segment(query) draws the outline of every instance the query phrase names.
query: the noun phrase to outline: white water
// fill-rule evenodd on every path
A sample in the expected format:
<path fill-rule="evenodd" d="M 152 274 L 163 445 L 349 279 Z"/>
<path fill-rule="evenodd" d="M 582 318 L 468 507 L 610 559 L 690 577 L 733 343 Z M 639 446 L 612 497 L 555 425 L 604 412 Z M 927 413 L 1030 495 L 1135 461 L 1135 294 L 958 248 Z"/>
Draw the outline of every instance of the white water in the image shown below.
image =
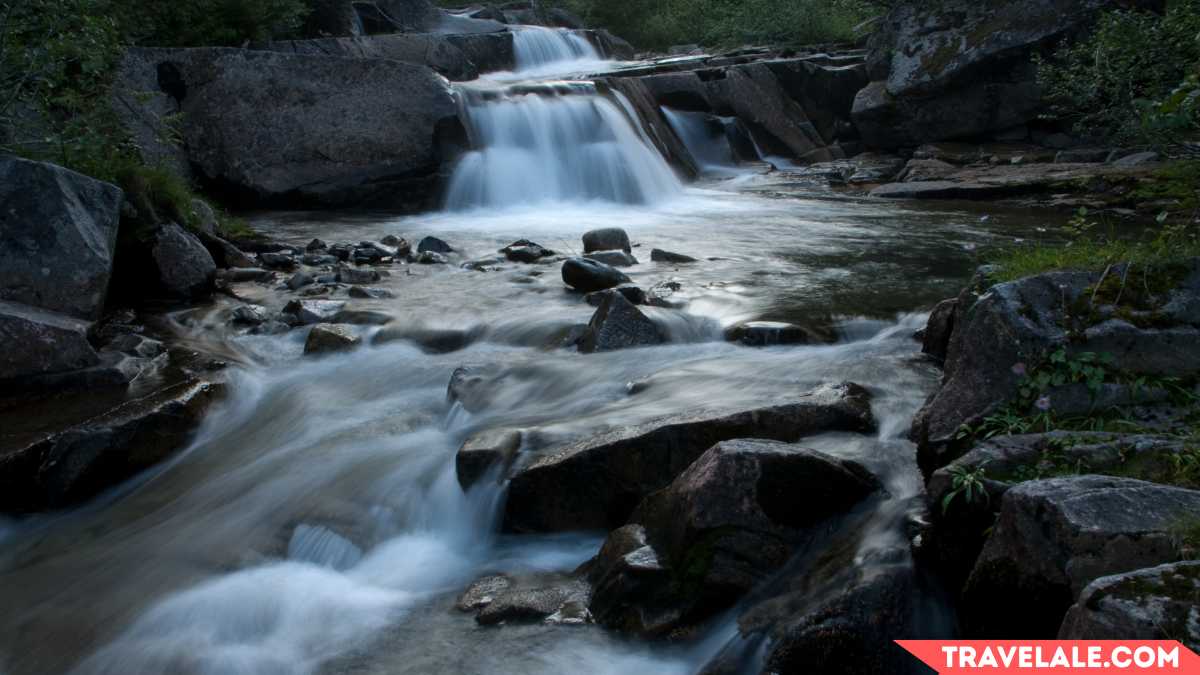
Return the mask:
<path fill-rule="evenodd" d="M 513 35 L 515 64 L 518 72 L 526 72 L 538 69 L 554 63 L 577 61 L 598 61 L 603 57 L 588 40 L 581 36 L 568 30 L 537 27 L 530 26 L 515 30 Z"/>
<path fill-rule="evenodd" d="M 564 83 L 535 87 L 519 85 L 497 90 L 460 89 L 475 150 L 463 156 L 450 182 L 445 203 L 448 209 L 501 208 L 516 205 L 561 202 L 600 201 L 627 204 L 647 204 L 665 199 L 681 191 L 680 182 L 663 158 L 645 142 L 626 115 L 612 101 L 598 94 L 590 83 Z"/>
<path fill-rule="evenodd" d="M 737 162 L 723 128 L 714 128 L 709 115 L 702 113 L 675 110 L 663 106 L 661 110 L 674 131 L 691 155 L 701 173 L 708 175 L 731 175 L 737 173 Z"/>

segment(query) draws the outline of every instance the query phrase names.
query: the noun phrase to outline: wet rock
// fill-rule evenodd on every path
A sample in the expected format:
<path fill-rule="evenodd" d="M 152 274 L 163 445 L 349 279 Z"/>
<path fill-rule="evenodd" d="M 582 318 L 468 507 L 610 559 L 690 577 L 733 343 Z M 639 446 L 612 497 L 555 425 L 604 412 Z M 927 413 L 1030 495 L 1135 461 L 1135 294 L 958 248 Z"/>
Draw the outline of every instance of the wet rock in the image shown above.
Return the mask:
<path fill-rule="evenodd" d="M 487 368 L 462 366 L 454 370 L 450 379 L 447 390 L 447 402 L 451 404 L 460 403 L 467 412 L 476 413 L 485 410 L 490 403 L 493 393 L 490 377 L 493 373 Z"/>
<path fill-rule="evenodd" d="M 989 199 L 1013 193 L 1011 188 L 977 182 L 942 180 L 914 182 L 885 184 L 873 189 L 869 194 L 873 197 L 891 199 Z"/>
<path fill-rule="evenodd" d="M 281 271 L 293 271 L 298 265 L 297 260 L 290 254 L 275 252 L 266 252 L 257 254 L 262 267 L 267 269 Z"/>
<path fill-rule="evenodd" d="M 726 330 L 725 337 L 727 341 L 740 343 L 747 346 L 760 347 L 784 345 L 800 345 L 829 342 L 828 340 L 805 327 L 788 323 L 764 321 L 754 321 L 738 324 Z"/>
<path fill-rule="evenodd" d="M 456 609 L 466 612 L 476 612 L 493 603 L 498 595 L 511 587 L 514 583 L 513 579 L 506 575 L 498 574 L 484 577 L 475 581 L 458 598 L 455 605 Z"/>
<path fill-rule="evenodd" d="M 583 293 L 589 293 L 615 287 L 632 281 L 625 274 L 610 266 L 597 261 L 581 258 L 570 258 L 564 262 L 562 269 L 562 278 L 567 285 Z"/>
<path fill-rule="evenodd" d="M 496 591 L 491 600 L 480 608 L 476 620 L 480 625 L 495 625 L 503 623 L 521 623 L 545 621 L 558 614 L 557 623 L 590 623 L 589 617 L 585 614 L 590 590 L 586 581 L 553 575 L 544 575 L 526 579 L 517 579 L 506 588 Z"/>
<path fill-rule="evenodd" d="M 430 236 L 427 236 L 420 240 L 417 249 L 417 253 L 423 253 L 430 252 L 444 255 L 454 252 L 454 249 L 446 242 L 438 238 Z"/>
<path fill-rule="evenodd" d="M 333 285 L 323 285 L 317 286 L 309 286 L 304 288 L 299 291 L 299 295 L 306 298 L 323 297 L 329 296 L 333 293 L 334 287 Z"/>
<path fill-rule="evenodd" d="M 185 445 L 206 411 L 222 392 L 222 385 L 210 381 L 198 380 L 173 385 L 116 407 L 79 425 L 0 454 L 0 512 L 25 513 L 61 508 L 80 503 L 162 461 Z"/>
<path fill-rule="evenodd" d="M 792 403 L 736 412 L 720 411 L 700 411 L 675 415 L 576 442 L 531 463 L 512 478 L 505 513 L 505 528 L 518 532 L 536 532 L 612 528 L 625 524 L 641 499 L 668 484 L 703 453 L 718 442 L 740 438 L 757 438 L 793 442 L 805 436 L 826 431 L 868 431 L 874 427 L 869 393 L 857 384 L 825 385 L 800 396 Z"/>
<path fill-rule="evenodd" d="M 1200 491 L 1164 486 L 1132 479 L 1095 476 L 1080 476 L 1027 482 L 1005 492 L 998 520 L 963 591 L 962 618 L 968 634 L 1000 638 L 1050 638 L 1056 635 L 1064 614 L 1087 585 L 1098 578 L 1174 561 L 1178 553 L 1169 531 L 1184 517 L 1200 512 Z"/>
<path fill-rule="evenodd" d="M 315 279 L 310 275 L 304 272 L 296 272 L 285 282 L 288 289 L 295 291 L 315 283 Z"/>
<path fill-rule="evenodd" d="M 599 307 L 604 301 L 607 296 L 612 293 L 620 293 L 631 303 L 636 305 L 641 304 L 647 304 L 647 294 L 640 287 L 631 285 L 616 286 L 616 288 L 590 293 L 585 296 L 585 301 L 592 306 Z"/>
<path fill-rule="evenodd" d="M 258 262 L 232 243 L 218 236 L 200 231 L 198 235 L 201 242 L 209 252 L 218 268 L 222 269 L 237 268 L 252 268 L 258 266 Z"/>
<path fill-rule="evenodd" d="M 5 155 L 0 157 L 0 268 L 4 271 L 0 283 L 0 301 L 19 303 L 88 320 L 99 318 L 104 305 L 112 268 L 122 196 L 118 188 L 57 166 Z"/>
<path fill-rule="evenodd" d="M 1175 563 L 1099 578 L 1088 585 L 1066 615 L 1058 634 L 1060 640 L 1178 640 L 1193 651 L 1200 650 L 1200 560 Z"/>
<path fill-rule="evenodd" d="M 0 301 L 0 342 L 5 346 L 0 351 L 0 381 L 65 372 L 91 367 L 99 364 L 99 358 L 87 338 L 88 323 L 73 317 L 11 302 Z"/>
<path fill-rule="evenodd" d="M 332 323 L 359 325 L 380 326 L 388 324 L 394 321 L 394 317 L 387 313 L 369 310 L 354 310 L 344 309 L 336 313 L 332 319 Z"/>
<path fill-rule="evenodd" d="M 503 477 L 521 445 L 522 435 L 520 431 L 508 429 L 498 429 L 473 434 L 461 446 L 456 456 L 456 468 L 458 480 L 464 491 L 469 489 L 495 467 L 500 467 Z"/>
<path fill-rule="evenodd" d="M 338 282 L 353 285 L 365 285 L 379 282 L 382 277 L 378 271 L 367 269 L 361 269 L 344 265 L 340 265 L 335 268 L 336 279 Z"/>
<path fill-rule="evenodd" d="M 113 339 L 106 345 L 106 349 L 118 351 L 129 355 L 146 359 L 152 359 L 164 353 L 167 349 L 162 342 L 136 334 L 124 334 Z"/>
<path fill-rule="evenodd" d="M 318 300 L 293 300 L 284 307 L 283 314 L 287 317 L 287 321 L 296 325 L 306 325 L 332 322 L 339 312 L 345 308 L 345 303 L 340 301 Z"/>
<path fill-rule="evenodd" d="M 644 304 L 660 307 L 671 308 L 680 308 L 686 305 L 685 301 L 673 299 L 682 289 L 682 285 L 674 281 L 664 281 L 656 284 L 649 289 L 646 293 L 646 298 Z"/>
<path fill-rule="evenodd" d="M 592 253 L 598 251 L 606 251 L 617 250 L 632 254 L 632 248 L 628 234 L 621 228 L 603 228 L 590 231 L 583 235 L 584 253 Z"/>
<path fill-rule="evenodd" d="M 676 264 L 684 264 L 697 262 L 697 259 L 689 256 L 655 248 L 651 252 L 651 260 L 657 262 Z"/>
<path fill-rule="evenodd" d="M 632 255 L 623 251 L 600 251 L 592 253 L 585 254 L 584 258 L 596 261 L 614 267 L 629 267 L 639 264 L 639 261 Z"/>
<path fill-rule="evenodd" d="M 1114 166 L 1125 168 L 1137 167 L 1155 162 L 1159 160 L 1159 154 L 1155 152 L 1140 152 L 1128 155 L 1112 162 Z"/>
<path fill-rule="evenodd" d="M 329 246 L 323 241 L 319 239 L 314 239 L 306 245 L 306 251 L 312 253 L 312 252 L 325 251 Z"/>
<path fill-rule="evenodd" d="M 269 317 L 265 308 L 257 305 L 242 305 L 233 309 L 231 313 L 231 319 L 234 323 L 248 325 L 260 325 L 267 321 Z"/>
<path fill-rule="evenodd" d="M 941 362 L 945 361 L 954 327 L 954 321 L 958 305 L 957 297 L 940 302 L 932 311 L 922 337 L 922 352 Z"/>
<path fill-rule="evenodd" d="M 352 286 L 348 291 L 349 297 L 359 299 L 390 299 L 395 297 L 394 293 L 386 289 L 365 287 L 361 286 Z"/>
<path fill-rule="evenodd" d="M 1054 160 L 1055 163 L 1102 163 L 1106 161 L 1111 151 L 1107 149 L 1083 148 L 1064 150 L 1057 153 Z"/>
<path fill-rule="evenodd" d="M 480 336 L 480 332 L 475 329 L 452 329 L 390 326 L 378 331 L 371 343 L 378 345 L 398 341 L 409 341 L 414 343 L 426 353 L 437 354 L 443 354 L 462 350 L 476 341 Z"/>
<path fill-rule="evenodd" d="M 259 268 L 233 268 L 222 270 L 218 273 L 218 277 L 225 280 L 233 282 L 269 282 L 274 278 L 274 274 L 270 271 Z"/>
<path fill-rule="evenodd" d="M 317 267 L 329 265 L 335 265 L 340 261 L 336 256 L 319 253 L 309 253 L 301 256 L 301 262 L 305 265 L 313 267 Z"/>
<path fill-rule="evenodd" d="M 411 245 L 406 239 L 393 235 L 387 235 L 380 239 L 380 243 L 395 249 L 397 255 L 405 256 L 411 252 Z"/>
<path fill-rule="evenodd" d="M 429 265 L 437 264 L 441 265 L 449 262 L 445 255 L 432 251 L 423 251 L 417 256 L 416 261 L 418 264 Z"/>
<path fill-rule="evenodd" d="M 346 243 L 338 243 L 328 247 L 327 252 L 343 262 L 349 262 L 354 252 L 355 248 L 353 245 Z"/>
<path fill-rule="evenodd" d="M 526 239 L 522 239 L 509 245 L 500 251 L 509 260 L 514 262 L 529 263 L 535 263 L 539 261 L 543 258 L 555 256 L 555 252 Z"/>
<path fill-rule="evenodd" d="M 333 324 L 317 324 L 311 329 L 305 343 L 304 351 L 305 355 L 315 355 L 351 351 L 361 345 L 361 338 L 357 335 L 347 325 Z"/>
<path fill-rule="evenodd" d="M 191 300 L 201 298 L 211 294 L 216 275 L 216 265 L 211 255 L 196 236 L 173 223 L 165 223 L 157 227 L 148 237 L 148 259 L 143 259 L 148 265 L 146 281 L 161 294 L 173 299 Z"/>
<path fill-rule="evenodd" d="M 593 316 L 586 331 L 579 342 L 579 352 L 584 353 L 593 353 L 660 344 L 665 342 L 665 336 L 659 326 L 647 317 L 630 302 L 622 292 L 608 292 Z"/>
<path fill-rule="evenodd" d="M 959 170 L 957 166 L 938 159 L 913 159 L 908 161 L 904 169 L 897 178 L 900 182 L 924 182 L 945 180 Z"/>
<path fill-rule="evenodd" d="M 656 584 L 613 584 L 600 579 L 591 609 L 600 623 L 643 635 L 666 635 L 685 626 L 697 624 L 728 607 L 780 569 L 805 542 L 824 531 L 821 524 L 848 511 L 879 488 L 879 482 L 861 465 L 804 448 L 774 441 L 738 440 L 716 443 L 664 489 L 645 498 L 631 519 L 645 528 L 646 540 L 655 553 L 641 556 L 671 570 L 669 575 L 655 573 Z M 615 569 L 628 573 L 627 553 Z M 617 536 L 621 541 L 630 535 L 619 530 Z"/>

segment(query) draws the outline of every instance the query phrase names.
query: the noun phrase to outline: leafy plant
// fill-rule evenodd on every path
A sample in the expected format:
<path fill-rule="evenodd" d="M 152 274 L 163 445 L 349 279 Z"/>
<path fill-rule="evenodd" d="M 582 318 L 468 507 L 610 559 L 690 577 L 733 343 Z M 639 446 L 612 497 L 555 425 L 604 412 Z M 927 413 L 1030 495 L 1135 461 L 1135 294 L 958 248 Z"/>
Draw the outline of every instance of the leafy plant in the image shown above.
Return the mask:
<path fill-rule="evenodd" d="M 949 469 L 952 477 L 952 489 L 943 498 L 941 505 L 943 514 L 947 513 L 954 500 L 961 495 L 968 505 L 981 501 L 985 504 L 990 503 L 990 497 L 984 483 L 986 476 L 986 464 L 973 468 L 969 468 L 965 466 L 956 466 Z"/>

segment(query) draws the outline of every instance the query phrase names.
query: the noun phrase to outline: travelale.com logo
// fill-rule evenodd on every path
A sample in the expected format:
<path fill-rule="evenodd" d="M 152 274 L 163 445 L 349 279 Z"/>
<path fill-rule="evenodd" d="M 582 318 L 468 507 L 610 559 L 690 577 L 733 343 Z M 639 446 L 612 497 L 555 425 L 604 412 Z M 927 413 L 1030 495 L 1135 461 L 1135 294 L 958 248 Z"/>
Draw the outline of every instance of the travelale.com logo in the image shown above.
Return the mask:
<path fill-rule="evenodd" d="M 1177 641 L 1067 640 L 1025 641 L 986 641 L 897 640 L 898 644 L 938 673 L 977 673 L 982 671 L 997 675 L 1035 672 L 1123 671 L 1127 672 L 1200 675 L 1200 656 Z"/>

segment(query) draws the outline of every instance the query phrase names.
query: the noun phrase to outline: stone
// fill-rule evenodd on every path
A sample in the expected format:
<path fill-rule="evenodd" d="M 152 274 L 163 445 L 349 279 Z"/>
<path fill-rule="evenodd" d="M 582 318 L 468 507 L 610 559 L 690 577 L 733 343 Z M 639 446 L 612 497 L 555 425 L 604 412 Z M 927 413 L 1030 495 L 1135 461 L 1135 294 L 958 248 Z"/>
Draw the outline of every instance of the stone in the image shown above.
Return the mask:
<path fill-rule="evenodd" d="M 216 265 L 211 255 L 196 236 L 175 223 L 165 223 L 156 227 L 143 242 L 148 256 L 141 258 L 141 264 L 136 266 L 143 270 L 149 287 L 142 292 L 156 292 L 170 299 L 193 300 L 205 297 L 211 294 L 216 276 Z"/>
<path fill-rule="evenodd" d="M 0 301 L 0 342 L 4 347 L 0 352 L 0 382 L 77 370 L 94 366 L 99 363 L 99 357 L 87 339 L 88 323 L 77 318 L 11 302 Z"/>
<path fill-rule="evenodd" d="M 453 329 L 390 326 L 382 329 L 373 338 L 372 343 L 378 345 L 398 341 L 409 341 L 414 343 L 424 352 L 434 354 L 443 354 L 462 350 L 476 341 L 480 336 L 480 331 L 473 329 Z"/>
<path fill-rule="evenodd" d="M 958 171 L 958 167 L 947 162 L 937 159 L 913 159 L 908 161 L 903 170 L 897 178 L 902 182 L 923 182 L 944 180 Z"/>
<path fill-rule="evenodd" d="M 752 321 L 738 324 L 726 330 L 725 337 L 727 341 L 740 343 L 747 346 L 758 347 L 811 344 L 829 342 L 825 338 L 802 326 L 787 323 L 766 321 Z"/>
<path fill-rule="evenodd" d="M 632 254 L 632 248 L 628 234 L 621 228 L 603 228 L 590 231 L 583 235 L 584 253 L 592 253 L 598 251 L 606 251 L 617 250 Z"/>
<path fill-rule="evenodd" d="M 457 144 L 466 139 L 449 83 L 428 67 L 394 60 L 220 48 L 171 49 L 137 48 L 124 52 L 114 86 L 115 109 L 147 158 L 169 158 L 174 165 L 190 166 L 201 179 L 222 184 L 228 194 L 258 203 L 294 206 L 371 206 L 415 209 L 433 204 L 447 144 Z M 177 148 L 163 143 L 163 119 L 178 113 L 183 141 Z"/>
<path fill-rule="evenodd" d="M 1174 561 L 1178 554 L 1170 531 L 1182 518 L 1200 512 L 1200 491 L 1165 486 L 1132 479 L 1086 475 L 1024 482 L 1005 493 L 998 520 L 979 557 L 963 591 L 962 614 L 966 634 L 1002 639 L 1054 638 L 1064 615 L 1086 586 L 1098 578 Z"/>
<path fill-rule="evenodd" d="M 456 609 L 466 612 L 474 612 L 480 610 L 493 602 L 498 594 L 510 588 L 514 582 L 512 578 L 506 575 L 498 574 L 480 578 L 474 582 L 460 595 L 455 604 Z"/>
<path fill-rule="evenodd" d="M 311 329 L 305 342 L 304 353 L 308 355 L 316 355 L 351 351 L 359 346 L 362 341 L 360 337 L 354 333 L 352 329 L 347 326 L 339 324 L 317 324 Z"/>
<path fill-rule="evenodd" d="M 958 305 L 958 298 L 951 298 L 938 303 L 931 312 L 922 336 L 922 352 L 930 356 L 939 362 L 944 362 L 948 353 L 950 339 L 954 328 L 954 319 Z"/>
<path fill-rule="evenodd" d="M 383 312 L 368 310 L 359 310 L 343 309 L 335 314 L 330 321 L 333 323 L 359 325 L 381 326 L 391 323 L 395 318 L 390 314 Z"/>
<path fill-rule="evenodd" d="M 191 222 L 195 231 L 199 234 L 216 235 L 219 224 L 217 215 L 214 209 L 205 200 L 198 198 L 193 198 L 190 203 L 192 219 Z"/>
<path fill-rule="evenodd" d="M 359 299 L 390 299 L 395 297 L 394 293 L 389 290 L 381 288 L 374 288 L 359 286 L 351 286 L 348 291 L 349 297 Z"/>
<path fill-rule="evenodd" d="M 655 248 L 651 252 L 651 260 L 657 262 L 676 264 L 685 264 L 697 262 L 697 259 L 689 256 Z"/>
<path fill-rule="evenodd" d="M 452 374 L 447 389 L 447 402 L 452 405 L 457 403 L 462 405 L 463 409 L 471 413 L 477 413 L 486 409 L 492 399 L 494 387 L 490 378 L 493 374 L 489 368 L 461 366 L 455 369 Z"/>
<path fill-rule="evenodd" d="M 1148 151 L 1146 152 L 1139 152 L 1125 156 L 1112 162 L 1113 165 L 1124 168 L 1137 167 L 1159 161 L 1159 153 Z"/>
<path fill-rule="evenodd" d="M 597 252 L 585 254 L 584 258 L 602 263 L 612 267 L 629 267 L 639 264 L 639 261 L 632 255 L 623 251 L 599 251 Z"/>
<path fill-rule="evenodd" d="M 990 199 L 1013 193 L 1009 187 L 977 182 L 942 180 L 884 184 L 873 189 L 869 193 L 871 197 L 890 199 Z"/>
<path fill-rule="evenodd" d="M 456 470 L 459 483 L 464 491 L 468 490 L 497 466 L 500 470 L 500 478 L 504 478 L 522 443 L 522 435 L 520 431 L 508 429 L 496 429 L 473 434 L 461 446 L 456 455 Z"/>
<path fill-rule="evenodd" d="M 783 567 L 797 549 L 823 533 L 826 521 L 843 515 L 881 487 L 873 475 L 858 464 L 801 447 L 773 441 L 737 440 L 716 443 L 662 490 L 647 496 L 632 516 L 632 522 L 642 525 L 657 564 L 666 567 L 671 573 L 656 576 L 657 584 L 626 585 L 621 592 L 601 576 L 590 609 L 601 624 L 643 635 L 667 635 L 683 627 L 698 624 L 730 606 Z"/>
<path fill-rule="evenodd" d="M 325 300 L 293 300 L 284 307 L 283 314 L 288 317 L 289 322 L 298 325 L 306 325 L 331 322 L 345 307 L 346 302 Z"/>
<path fill-rule="evenodd" d="M 116 186 L 98 181 L 55 165 L 21 159 L 11 155 L 0 156 L 0 268 L 4 271 L 0 283 L 0 300 L 32 306 L 82 319 L 93 320 L 99 318 L 103 310 L 112 269 L 123 194 Z"/>
<path fill-rule="evenodd" d="M 233 309 L 231 313 L 231 318 L 234 323 L 249 325 L 259 325 L 265 323 L 269 318 L 266 309 L 258 305 L 242 305 Z"/>
<path fill-rule="evenodd" d="M 491 599 L 479 609 L 476 620 L 481 625 L 495 625 L 503 623 L 521 623 L 545 621 L 556 614 L 579 616 L 579 621 L 559 621 L 563 623 L 584 623 L 588 622 L 582 615 L 581 609 L 586 608 L 590 591 L 585 581 L 557 575 L 539 575 L 529 579 L 516 579 L 507 587 L 495 592 Z"/>
<path fill-rule="evenodd" d="M 506 530 L 517 532 L 541 532 L 589 529 L 612 529 L 628 522 L 629 517 L 642 498 L 664 487 L 709 448 L 719 442 L 740 438 L 755 438 L 794 442 L 807 435 L 829 431 L 867 431 L 874 428 L 869 393 L 857 384 L 843 383 L 823 386 L 798 396 L 794 402 L 744 411 L 701 410 L 674 415 L 578 441 L 544 455 L 518 471 L 511 479 L 504 520 Z"/>
<path fill-rule="evenodd" d="M 288 289 L 295 291 L 315 283 L 315 279 L 310 275 L 302 271 L 294 273 L 285 283 Z"/>
<path fill-rule="evenodd" d="M 313 253 L 308 253 L 302 256 L 300 260 L 302 264 L 312 267 L 319 267 L 331 265 L 335 265 L 340 261 L 337 257 L 329 254 Z"/>
<path fill-rule="evenodd" d="M 324 241 L 318 238 L 315 238 L 306 245 L 306 251 L 311 253 L 325 250 L 329 247 Z"/>
<path fill-rule="evenodd" d="M 1057 153 L 1054 160 L 1055 163 L 1102 163 L 1106 161 L 1111 151 L 1107 149 L 1083 148 L 1076 148 L 1078 149 L 1064 150 Z"/>
<path fill-rule="evenodd" d="M 1062 640 L 1177 640 L 1193 651 L 1200 651 L 1200 562 L 1195 560 L 1168 564 L 1099 578 L 1087 585 L 1064 619 L 1057 637 Z"/>
<path fill-rule="evenodd" d="M 508 260 L 515 262 L 528 263 L 535 263 L 544 258 L 556 255 L 554 251 L 545 248 L 529 240 L 521 239 L 500 250 Z"/>
<path fill-rule="evenodd" d="M 361 269 L 344 265 L 338 265 L 335 269 L 336 279 L 339 283 L 343 283 L 353 285 L 365 285 L 379 282 L 382 277 L 378 271 L 367 269 Z"/>
<path fill-rule="evenodd" d="M 118 351 L 133 356 L 148 359 L 152 359 L 166 352 L 166 346 L 161 342 L 138 334 L 128 333 L 115 338 L 105 345 L 105 349 Z"/>
<path fill-rule="evenodd" d="M 446 256 L 443 254 L 432 251 L 424 251 L 417 256 L 416 260 L 417 264 L 430 265 L 436 264 L 443 265 L 449 262 Z"/>
<path fill-rule="evenodd" d="M 599 307 L 610 293 L 619 293 L 624 296 L 626 300 L 635 305 L 643 304 L 647 304 L 648 296 L 640 287 L 631 285 L 624 285 L 614 288 L 590 293 L 585 296 L 585 300 L 590 306 Z"/>
<path fill-rule="evenodd" d="M 564 282 L 569 286 L 580 292 L 587 293 L 609 289 L 631 281 L 625 274 L 610 266 L 597 261 L 581 258 L 570 258 L 564 261 L 561 274 Z"/>
<path fill-rule="evenodd" d="M 591 320 L 586 331 L 579 343 L 579 352 L 584 353 L 603 352 L 629 348 L 657 345 L 666 341 L 665 335 L 660 327 L 640 311 L 620 292 L 610 292 L 604 298 Z"/>
<path fill-rule="evenodd" d="M 52 434 L 20 447 L 8 449 L 0 455 L 0 512 L 21 514 L 68 507 L 78 504 L 166 459 L 186 444 L 209 407 L 223 393 L 223 385 L 205 380 L 191 380 L 172 385 L 125 403 L 76 426 Z"/>
<path fill-rule="evenodd" d="M 426 236 L 418 243 L 417 252 L 420 253 L 431 252 L 445 255 L 454 252 L 454 249 L 446 242 L 438 238 L 430 236 Z"/>
<path fill-rule="evenodd" d="M 202 232 L 196 233 L 201 242 L 209 252 L 218 268 L 222 269 L 239 268 L 253 268 L 258 266 L 258 262 L 232 243 L 216 235 Z"/>
<path fill-rule="evenodd" d="M 261 266 L 267 269 L 281 271 L 290 271 L 295 269 L 299 265 L 294 256 L 285 253 L 273 252 L 265 252 L 257 254 Z"/>
<path fill-rule="evenodd" d="M 253 268 L 232 268 L 218 271 L 218 277 L 224 280 L 234 282 L 269 282 L 274 278 L 274 274 L 270 271 L 252 267 Z"/>

